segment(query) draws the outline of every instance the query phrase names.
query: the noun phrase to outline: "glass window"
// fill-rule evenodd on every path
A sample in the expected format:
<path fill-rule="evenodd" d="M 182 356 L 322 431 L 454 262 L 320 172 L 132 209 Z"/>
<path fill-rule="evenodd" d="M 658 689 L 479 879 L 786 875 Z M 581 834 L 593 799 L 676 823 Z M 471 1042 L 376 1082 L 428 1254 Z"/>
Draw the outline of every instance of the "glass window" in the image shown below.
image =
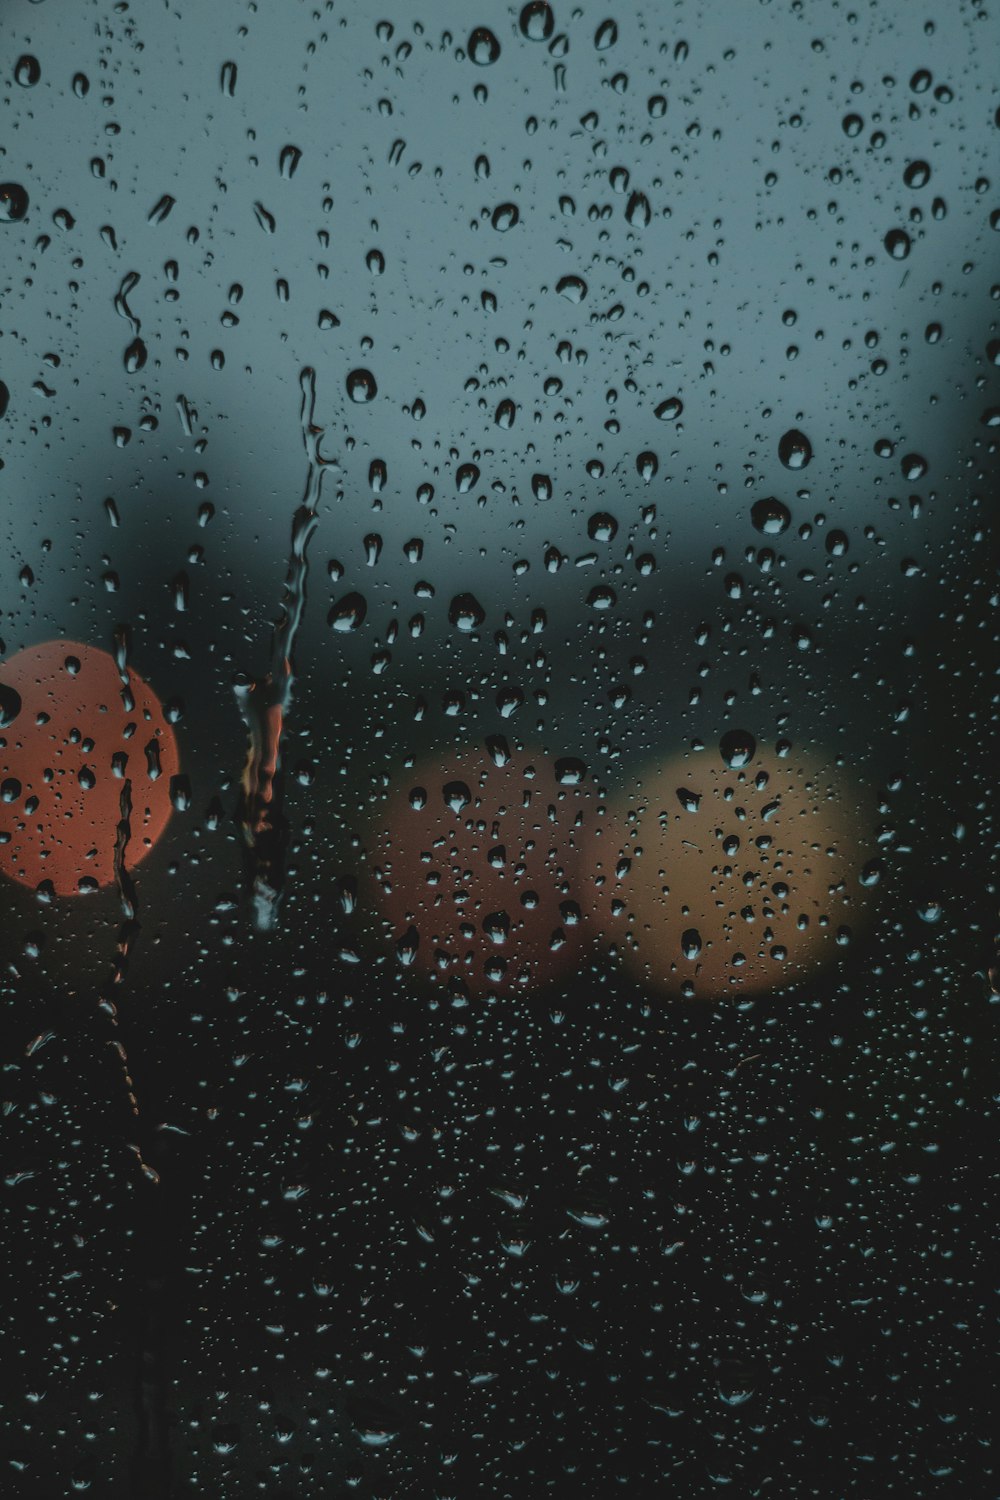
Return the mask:
<path fill-rule="evenodd" d="M 997 16 L 985 5 L 779 3 L 342 5 L 331 0 L 60 4 L 6 0 L 0 20 L 0 508 L 4 539 L 0 682 L 0 865 L 6 1222 L 3 1495 L 371 1497 L 690 1495 L 984 1495 L 996 1489 L 989 1423 L 996 948 L 997 398 Z"/>

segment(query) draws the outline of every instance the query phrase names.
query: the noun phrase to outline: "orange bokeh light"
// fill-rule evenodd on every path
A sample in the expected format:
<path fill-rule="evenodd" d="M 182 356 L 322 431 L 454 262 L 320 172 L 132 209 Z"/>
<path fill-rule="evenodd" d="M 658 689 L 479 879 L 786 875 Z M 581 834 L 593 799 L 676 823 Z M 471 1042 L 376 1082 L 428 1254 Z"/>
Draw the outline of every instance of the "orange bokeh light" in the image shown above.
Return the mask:
<path fill-rule="evenodd" d="M 126 782 L 132 802 L 124 864 L 131 869 L 149 853 L 163 833 L 172 813 L 170 785 L 180 766 L 175 735 L 153 690 L 129 667 L 128 684 L 135 706 L 127 710 L 123 701 L 123 685 L 115 660 L 105 651 L 76 641 L 48 641 L 22 650 L 0 664 L 0 702 L 5 724 L 0 732 L 0 872 L 32 888 L 48 880 L 58 895 L 71 895 L 111 884 L 115 878 L 115 849 Z"/>
<path fill-rule="evenodd" d="M 469 996 L 537 987 L 567 971 L 581 955 L 583 930 L 576 886 L 577 853 L 590 808 L 589 792 L 575 780 L 576 763 L 554 761 L 542 753 L 516 753 L 502 766 L 479 748 L 442 755 L 398 776 L 401 789 L 381 810 L 368 852 L 376 874 L 379 905 L 391 924 L 400 957 L 440 983 L 458 980 Z"/>

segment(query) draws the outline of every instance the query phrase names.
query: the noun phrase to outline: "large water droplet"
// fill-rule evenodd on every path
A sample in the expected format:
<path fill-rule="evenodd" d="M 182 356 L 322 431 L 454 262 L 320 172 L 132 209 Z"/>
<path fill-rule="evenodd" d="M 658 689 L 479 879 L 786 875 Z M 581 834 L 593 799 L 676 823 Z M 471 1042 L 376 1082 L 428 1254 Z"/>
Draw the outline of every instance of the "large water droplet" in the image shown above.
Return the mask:
<path fill-rule="evenodd" d="M 137 373 L 144 367 L 147 361 L 147 351 L 145 343 L 140 337 L 136 337 L 127 347 L 123 358 L 126 371 L 131 374 Z"/>
<path fill-rule="evenodd" d="M 38 82 L 42 72 L 37 58 L 30 54 L 25 54 L 20 57 L 15 65 L 14 72 L 15 81 L 22 87 L 34 87 Z"/>
<path fill-rule="evenodd" d="M 352 591 L 332 606 L 328 616 L 328 623 L 331 628 L 339 632 L 349 632 L 358 629 L 364 621 L 367 611 L 367 604 L 363 595 Z"/>
<path fill-rule="evenodd" d="M 27 212 L 29 204 L 28 194 L 22 186 L 15 183 L 7 182 L 0 184 L 0 222 L 18 222 L 24 218 Z"/>
<path fill-rule="evenodd" d="M 519 221 L 520 215 L 517 206 L 508 201 L 497 206 L 493 211 L 491 221 L 493 228 L 499 232 L 503 233 L 514 227 Z"/>
<path fill-rule="evenodd" d="M 697 929 L 691 928 L 683 932 L 681 940 L 682 953 L 687 960 L 692 961 L 698 958 L 701 952 L 702 946 L 701 936 Z"/>
<path fill-rule="evenodd" d="M 522 34 L 526 39 L 538 42 L 547 40 L 554 34 L 555 18 L 551 5 L 545 0 L 530 0 L 522 8 L 519 19 L 519 27 Z"/>
<path fill-rule="evenodd" d="M 581 303 L 587 295 L 587 284 L 581 277 L 574 275 L 560 277 L 556 285 L 557 293 L 575 304 Z"/>
<path fill-rule="evenodd" d="M 586 765 L 582 760 L 576 757 L 563 757 L 556 760 L 555 765 L 555 773 L 557 782 L 561 785 L 578 785 L 582 783 L 586 774 Z"/>
<path fill-rule="evenodd" d="M 888 232 L 884 239 L 884 245 L 887 252 L 893 259 L 900 260 L 907 258 L 911 248 L 911 241 L 909 236 L 904 230 L 896 228 Z"/>
<path fill-rule="evenodd" d="M 674 421 L 680 416 L 683 410 L 683 404 L 678 397 L 674 396 L 657 405 L 654 414 L 661 421 Z"/>
<path fill-rule="evenodd" d="M 485 611 L 477 599 L 470 593 L 462 593 L 453 598 L 449 607 L 448 616 L 450 623 L 463 632 L 470 632 L 482 626 L 485 620 Z"/>
<path fill-rule="evenodd" d="M 368 369 L 358 368 L 353 370 L 348 374 L 346 382 L 347 390 L 351 400 L 360 404 L 369 403 L 377 393 L 377 385 L 374 377 Z"/>
<path fill-rule="evenodd" d="M 22 703 L 20 695 L 13 687 L 0 683 L 0 729 L 5 729 L 15 720 L 21 711 Z"/>
<path fill-rule="evenodd" d="M 480 470 L 476 464 L 470 462 L 460 465 L 456 472 L 456 486 L 459 493 L 464 494 L 469 492 L 480 479 Z"/>
<path fill-rule="evenodd" d="M 757 531 L 765 535 L 779 535 L 787 529 L 791 520 L 791 513 L 783 503 L 774 497 L 758 499 L 751 508 L 751 521 Z"/>
<path fill-rule="evenodd" d="M 609 542 L 613 540 L 618 530 L 618 524 L 614 516 L 606 512 L 596 512 L 589 518 L 587 526 L 588 535 L 592 541 Z"/>
<path fill-rule="evenodd" d="M 459 814 L 472 800 L 472 794 L 467 784 L 459 779 L 443 785 L 442 793 L 445 804 L 452 809 L 455 814 Z"/>
<path fill-rule="evenodd" d="M 732 729 L 723 734 L 719 746 L 721 756 L 728 769 L 741 769 L 751 761 L 756 752 L 756 741 L 749 731 L 741 729 Z"/>
<path fill-rule="evenodd" d="M 625 212 L 628 223 L 634 227 L 646 227 L 650 224 L 652 216 L 651 206 L 646 195 L 639 191 L 633 191 L 628 200 Z"/>
<path fill-rule="evenodd" d="M 791 470 L 804 469 L 812 459 L 813 453 L 812 445 L 804 433 L 796 429 L 789 429 L 780 439 L 778 447 L 778 455 L 782 465 Z"/>
<path fill-rule="evenodd" d="M 500 56 L 501 50 L 500 44 L 493 32 L 487 28 L 481 26 L 476 28 L 471 32 L 468 42 L 467 50 L 470 60 L 475 64 L 482 67 L 494 64 Z"/>
<path fill-rule="evenodd" d="M 293 177 L 301 159 L 302 153 L 299 147 L 289 144 L 282 148 L 279 157 L 279 165 L 280 175 L 287 180 Z"/>

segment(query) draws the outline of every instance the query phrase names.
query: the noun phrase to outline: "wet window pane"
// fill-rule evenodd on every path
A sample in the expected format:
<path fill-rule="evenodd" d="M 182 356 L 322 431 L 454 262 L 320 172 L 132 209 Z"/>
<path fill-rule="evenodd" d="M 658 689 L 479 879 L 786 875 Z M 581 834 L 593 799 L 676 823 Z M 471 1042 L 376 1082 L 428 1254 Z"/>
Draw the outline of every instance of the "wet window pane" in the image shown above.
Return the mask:
<path fill-rule="evenodd" d="M 0 685 L 0 861 L 7 1282 L 0 1493 L 12 1496 L 604 1496 L 992 1494 L 990 1279 L 997 994 L 996 783 L 998 322 L 997 17 L 985 6 L 775 4 L 388 6 L 228 1 L 163 5 L 6 0 L 0 20 L 0 503 L 4 529 Z"/>

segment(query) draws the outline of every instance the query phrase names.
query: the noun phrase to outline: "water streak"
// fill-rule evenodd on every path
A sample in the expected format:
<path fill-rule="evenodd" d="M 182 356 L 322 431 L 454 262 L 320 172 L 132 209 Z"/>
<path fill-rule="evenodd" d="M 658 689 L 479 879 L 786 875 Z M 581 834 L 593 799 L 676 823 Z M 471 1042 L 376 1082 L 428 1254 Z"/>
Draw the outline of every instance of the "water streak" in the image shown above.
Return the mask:
<path fill-rule="evenodd" d="M 323 475 L 336 462 L 321 457 L 319 444 L 323 429 L 315 425 L 315 371 L 307 366 L 300 375 L 302 432 L 308 464 L 304 497 L 293 518 L 290 554 L 281 611 L 273 630 L 268 671 L 256 678 L 240 677 L 233 686 L 248 735 L 247 757 L 242 776 L 239 820 L 247 852 L 249 889 L 255 926 L 264 932 L 277 926 L 288 834 L 287 820 L 284 814 L 281 769 L 281 743 L 294 688 L 294 647 L 306 606 L 309 544 L 317 526 Z"/>

